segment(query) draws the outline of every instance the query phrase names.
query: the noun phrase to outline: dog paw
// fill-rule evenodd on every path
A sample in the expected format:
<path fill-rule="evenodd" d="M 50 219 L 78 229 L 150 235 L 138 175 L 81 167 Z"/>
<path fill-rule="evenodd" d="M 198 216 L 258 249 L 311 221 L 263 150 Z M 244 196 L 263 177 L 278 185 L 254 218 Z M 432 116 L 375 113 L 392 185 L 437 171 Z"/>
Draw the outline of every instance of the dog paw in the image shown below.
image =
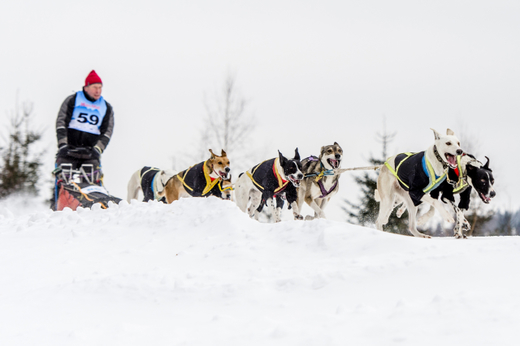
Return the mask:
<path fill-rule="evenodd" d="M 305 218 L 306 221 L 310 221 L 315 219 L 313 216 L 309 215 L 308 214 Z"/>
<path fill-rule="evenodd" d="M 303 216 L 299 214 L 294 214 L 294 219 L 297 220 L 304 220 Z"/>

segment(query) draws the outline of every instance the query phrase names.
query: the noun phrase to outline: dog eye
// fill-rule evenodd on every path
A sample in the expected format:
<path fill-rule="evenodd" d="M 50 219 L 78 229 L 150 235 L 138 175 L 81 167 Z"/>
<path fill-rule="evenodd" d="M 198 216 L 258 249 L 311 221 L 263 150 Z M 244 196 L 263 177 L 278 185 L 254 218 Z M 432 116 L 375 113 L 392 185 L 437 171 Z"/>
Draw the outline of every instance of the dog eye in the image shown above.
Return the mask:
<path fill-rule="evenodd" d="M 453 144 L 451 142 L 447 142 L 446 145 L 450 146 Z"/>

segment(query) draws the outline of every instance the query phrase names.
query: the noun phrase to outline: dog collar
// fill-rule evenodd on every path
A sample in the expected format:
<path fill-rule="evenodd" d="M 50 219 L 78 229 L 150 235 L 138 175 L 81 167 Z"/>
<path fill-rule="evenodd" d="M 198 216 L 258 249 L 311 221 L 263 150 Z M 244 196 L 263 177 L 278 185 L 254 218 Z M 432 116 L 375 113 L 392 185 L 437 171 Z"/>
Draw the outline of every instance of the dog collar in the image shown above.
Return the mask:
<path fill-rule="evenodd" d="M 449 168 L 449 165 L 443 160 L 438 151 L 436 147 L 436 145 L 435 144 L 433 149 L 435 156 L 439 162 L 443 165 L 443 169 L 445 170 Z"/>

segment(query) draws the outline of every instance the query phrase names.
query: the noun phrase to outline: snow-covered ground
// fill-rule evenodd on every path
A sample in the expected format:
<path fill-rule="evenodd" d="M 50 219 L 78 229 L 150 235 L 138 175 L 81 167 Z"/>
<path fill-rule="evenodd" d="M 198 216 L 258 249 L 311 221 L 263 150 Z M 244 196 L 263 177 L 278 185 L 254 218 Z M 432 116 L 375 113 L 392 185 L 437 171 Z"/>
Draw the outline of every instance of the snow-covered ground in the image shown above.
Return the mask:
<path fill-rule="evenodd" d="M 154 202 L 114 205 L 106 211 L 101 209 L 56 212 L 14 201 L 0 204 L 0 345 L 392 345 L 518 345 L 520 341 L 520 269 L 520 237 L 495 237 L 458 240 L 450 238 L 422 239 L 390 234 L 335 221 L 284 221 L 278 224 L 263 224 L 251 220 L 231 202 L 209 199 L 184 199 L 169 205 Z"/>

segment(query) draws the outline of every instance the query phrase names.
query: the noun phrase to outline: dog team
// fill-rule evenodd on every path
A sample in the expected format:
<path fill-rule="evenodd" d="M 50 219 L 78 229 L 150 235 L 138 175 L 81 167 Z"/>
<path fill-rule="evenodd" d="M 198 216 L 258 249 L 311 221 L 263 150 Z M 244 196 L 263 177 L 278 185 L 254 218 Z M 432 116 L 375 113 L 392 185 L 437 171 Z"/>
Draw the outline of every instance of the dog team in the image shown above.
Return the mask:
<path fill-rule="evenodd" d="M 407 210 L 409 232 L 416 237 L 430 238 L 417 230 L 417 226 L 425 223 L 437 210 L 445 221 L 455 223 L 454 234 L 456 238 L 465 238 L 464 231 L 469 230 L 469 224 L 462 213 L 469 208 L 471 189 L 475 190 L 483 202 L 487 204 L 496 194 L 493 187 L 494 181 L 488 158 L 485 166 L 473 156 L 464 152 L 458 139 L 450 128 L 444 136 L 432 129 L 434 133 L 434 143 L 424 151 L 416 153 L 401 153 L 391 157 L 381 166 L 342 169 L 343 150 L 337 142 L 322 147 L 319 156 L 310 156 L 301 160 L 297 147 L 293 158 L 287 158 L 279 151 L 277 157 L 266 160 L 240 174 L 236 182 L 232 185 L 230 161 L 224 149 L 219 156 L 210 149 L 210 158 L 176 174 L 151 167 L 144 167 L 133 174 L 128 184 L 127 200 L 137 199 L 140 189 L 144 196 L 143 201 L 154 200 L 170 203 L 183 197 L 203 197 L 214 196 L 231 201 L 233 189 L 237 206 L 255 220 L 266 206 L 276 222 L 281 221 L 281 211 L 286 200 L 295 220 L 325 218 L 324 211 L 331 198 L 339 191 L 339 177 L 345 170 L 380 169 L 375 197 L 379 204 L 379 214 L 376 221 L 377 229 L 382 230 L 394 209 L 398 207 L 398 218 Z M 301 212 L 304 202 L 312 208 L 314 216 L 302 217 Z M 417 216 L 418 206 L 423 203 L 429 204 L 430 208 L 422 217 Z M 456 219 L 444 208 L 445 203 L 452 208 Z M 454 194 L 460 194 L 459 204 L 455 204 Z"/>

